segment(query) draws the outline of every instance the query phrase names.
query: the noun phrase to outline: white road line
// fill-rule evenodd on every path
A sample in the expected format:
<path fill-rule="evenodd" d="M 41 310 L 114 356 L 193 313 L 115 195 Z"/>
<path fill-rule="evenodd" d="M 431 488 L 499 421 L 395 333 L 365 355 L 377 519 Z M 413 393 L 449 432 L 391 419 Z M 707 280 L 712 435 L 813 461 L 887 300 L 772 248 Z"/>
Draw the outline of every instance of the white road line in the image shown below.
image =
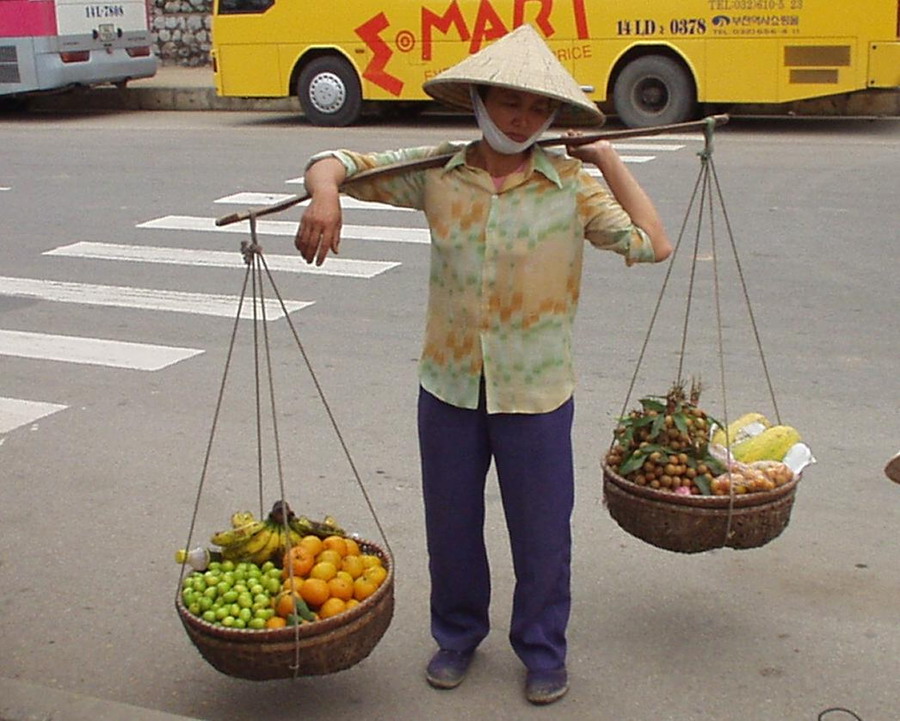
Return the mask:
<path fill-rule="evenodd" d="M 214 203 L 245 205 L 270 205 L 285 201 L 291 198 L 295 194 L 279 193 L 247 192 L 241 192 L 215 199 Z"/>
<path fill-rule="evenodd" d="M 652 143 L 613 143 L 613 147 L 618 151 L 622 151 L 661 152 L 668 152 L 682 150 L 685 146 L 682 144 L 675 145 Z"/>
<path fill-rule="evenodd" d="M 625 163 L 636 164 L 640 164 L 650 162 L 656 159 L 656 156 L 652 155 L 632 156 L 620 155 L 620 157 Z M 601 175 L 600 171 L 595 167 L 591 166 L 586 166 L 586 170 L 590 175 L 599 176 Z"/>
<path fill-rule="evenodd" d="M 420 228 L 377 226 L 343 225 L 342 236 L 346 239 L 354 239 L 389 242 L 420 243 L 425 244 L 430 243 L 429 230 Z M 189 231 L 210 231 L 249 234 L 249 221 L 244 221 L 220 227 L 216 226 L 214 218 L 190 216 L 169 215 L 139 224 L 135 227 L 141 228 Z M 292 238 L 296 233 L 297 221 L 275 221 L 257 220 L 257 234 L 262 235 L 287 236 Z"/>
<path fill-rule="evenodd" d="M 0 397 L 0 434 L 7 433 L 14 429 L 67 408 L 67 406 L 58 404 Z"/>
<path fill-rule="evenodd" d="M 239 297 L 235 296 L 160 290 L 119 286 L 109 286 L 0 276 L 0 295 L 22 296 L 57 302 L 185 313 L 234 318 L 238 307 Z M 266 318 L 271 321 L 282 318 L 284 314 L 277 300 L 271 299 L 266 301 Z M 313 302 L 295 301 L 284 301 L 289 313 L 308 307 Z M 253 317 L 252 303 L 245 300 L 240 317 L 247 320 Z"/>
<path fill-rule="evenodd" d="M 205 352 L 197 349 L 108 340 L 95 338 L 0 330 L 0 355 L 92 365 L 148 371 L 156 371 Z"/>
<path fill-rule="evenodd" d="M 87 242 L 78 242 L 73 244 L 45 251 L 43 255 L 52 255 L 107 260 L 127 261 L 207 267 L 245 268 L 242 254 L 237 251 L 214 251 L 198 249 L 155 247 Z M 309 265 L 298 255 L 290 256 L 264 254 L 265 262 L 270 270 L 318 275 L 348 277 L 369 279 L 402 264 L 397 262 L 352 260 L 329 257 L 321 266 Z"/>
<path fill-rule="evenodd" d="M 288 200 L 295 194 L 241 192 L 215 200 L 214 203 L 221 203 L 258 206 L 270 205 Z M 360 200 L 344 195 L 340 198 L 342 209 L 357 209 L 386 210 L 404 212 L 417 212 L 413 208 L 402 208 L 381 203 Z M 300 207 L 308 205 L 309 200 L 296 204 Z M 302 184 L 303 180 L 301 178 L 295 180 Z"/>
<path fill-rule="evenodd" d="M 0 186 L 0 191 L 7 191 L 11 190 L 11 187 L 2 186 L 1 188 Z"/>
<path fill-rule="evenodd" d="M 684 142 L 689 141 L 700 142 L 704 142 L 704 135 L 701 131 L 696 133 L 688 134 L 662 134 L 653 136 L 656 141 L 667 141 Z"/>

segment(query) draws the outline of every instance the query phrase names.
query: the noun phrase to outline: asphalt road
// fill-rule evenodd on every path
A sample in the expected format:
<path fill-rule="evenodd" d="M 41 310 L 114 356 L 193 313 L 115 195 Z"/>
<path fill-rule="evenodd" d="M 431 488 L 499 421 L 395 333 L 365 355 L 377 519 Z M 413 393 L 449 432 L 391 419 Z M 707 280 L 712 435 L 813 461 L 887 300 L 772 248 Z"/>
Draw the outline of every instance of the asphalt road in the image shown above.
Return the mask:
<path fill-rule="evenodd" d="M 615 256 L 588 252 L 578 326 L 576 439 L 578 490 L 569 696 L 548 710 L 529 707 L 521 693 L 523 671 L 506 643 L 512 579 L 496 485 L 490 483 L 487 531 L 495 575 L 493 628 L 466 683 L 450 694 L 427 688 L 421 671 L 431 652 L 413 407 L 429 258 L 418 215 L 386 209 L 347 208 L 345 224 L 366 227 L 346 234 L 336 276 L 277 270 L 273 276 L 284 299 L 312 303 L 290 314 L 395 555 L 397 608 L 392 626 L 370 657 L 347 672 L 317 678 L 259 683 L 223 677 L 204 662 L 189 642 L 172 607 L 179 574 L 171 556 L 187 539 L 196 503 L 195 541 L 225 524 L 231 511 L 258 504 L 251 337 L 242 322 L 203 487 L 200 478 L 243 276 L 238 249 L 246 234 L 209 230 L 212 219 L 261 199 L 237 193 L 294 194 L 305 159 L 319 149 L 347 145 L 365 150 L 472 137 L 472 129 L 447 119 L 336 130 L 308 127 L 290 113 L 112 113 L 0 116 L 0 201 L 4 259 L 0 290 L 0 677 L 165 712 L 207 719 L 517 719 L 543 716 L 647 721 L 816 719 L 828 707 L 846 707 L 868 721 L 900 718 L 895 667 L 900 648 L 895 606 L 900 580 L 895 543 L 900 493 L 881 473 L 900 444 L 897 379 L 900 144 L 897 121 L 738 121 L 717 132 L 713 157 L 728 217 L 713 213 L 725 343 L 723 390 L 716 342 L 710 226 L 690 217 L 631 398 L 665 392 L 678 367 L 694 240 L 700 238 L 683 370 L 707 385 L 702 405 L 717 416 L 774 411 L 731 253 L 729 227 L 738 252 L 781 420 L 800 429 L 819 461 L 803 477 L 790 523 L 783 535 L 761 549 L 680 555 L 655 548 L 621 531 L 601 503 L 600 459 L 628 390 L 667 267 L 625 268 Z M 287 500 L 312 516 L 333 513 L 346 526 L 377 540 L 377 529 L 286 326 L 273 319 L 270 329 Z M 700 138 L 643 139 L 621 149 L 677 237 L 699 171 Z M 291 255 L 297 209 L 283 213 L 259 238 L 269 258 Z M 265 506 L 279 494 L 277 474 L 266 455 Z"/>

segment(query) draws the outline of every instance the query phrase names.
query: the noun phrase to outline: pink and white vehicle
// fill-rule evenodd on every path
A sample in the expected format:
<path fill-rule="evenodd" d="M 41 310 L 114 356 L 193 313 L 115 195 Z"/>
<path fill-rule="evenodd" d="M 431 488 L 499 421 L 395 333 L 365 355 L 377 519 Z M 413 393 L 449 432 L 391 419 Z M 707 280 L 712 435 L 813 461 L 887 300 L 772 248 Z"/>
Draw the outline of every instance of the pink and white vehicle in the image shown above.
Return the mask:
<path fill-rule="evenodd" d="M 111 83 L 122 84 L 131 79 L 154 76 L 158 61 L 152 52 L 147 10 L 144 0 L 111 0 L 104 2 L 85 0 L 0 0 L 0 96 L 26 95 L 34 92 Z"/>

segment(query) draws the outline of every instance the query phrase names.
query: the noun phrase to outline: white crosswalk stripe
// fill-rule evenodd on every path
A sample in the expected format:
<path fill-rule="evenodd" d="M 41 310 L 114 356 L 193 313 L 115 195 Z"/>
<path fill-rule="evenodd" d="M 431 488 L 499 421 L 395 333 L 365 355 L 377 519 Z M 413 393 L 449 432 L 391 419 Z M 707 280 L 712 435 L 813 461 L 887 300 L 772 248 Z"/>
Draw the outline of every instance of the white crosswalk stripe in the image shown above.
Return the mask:
<path fill-rule="evenodd" d="M 35 421 L 67 408 L 66 405 L 12 398 L 0 397 L 0 434 L 4 434 L 19 427 Z"/>
<path fill-rule="evenodd" d="M 51 255 L 82 258 L 194 266 L 201 267 L 245 268 L 242 254 L 237 251 L 213 251 L 198 249 L 140 246 L 100 243 L 83 241 L 45 251 L 43 255 Z M 372 278 L 399 265 L 399 262 L 367 261 L 329 257 L 322 266 L 309 265 L 298 255 L 289 256 L 265 254 L 265 263 L 270 270 L 275 271 L 358 278 Z"/>
<path fill-rule="evenodd" d="M 391 226 L 343 225 L 341 234 L 344 239 L 354 239 L 387 242 L 420 243 L 426 244 L 430 242 L 429 230 L 422 228 Z M 169 215 L 139 224 L 139 228 L 210 232 L 225 232 L 249 235 L 249 221 L 243 221 L 220 227 L 215 225 L 215 218 L 193 216 Z M 297 232 L 297 221 L 270 221 L 259 219 L 257 223 L 257 235 L 265 235 L 293 237 Z"/>
<path fill-rule="evenodd" d="M 284 202 L 294 197 L 294 194 L 276 193 L 241 192 L 215 200 L 216 203 L 256 206 L 264 206 Z M 351 209 L 380 210 L 387 210 L 397 212 L 417 212 L 416 209 L 392 206 L 382 203 L 359 200 L 342 194 L 340 199 L 342 208 L 346 210 Z M 310 202 L 305 200 L 297 204 L 298 207 L 307 206 Z M 302 178 L 294 181 L 286 181 L 303 183 Z"/>
<path fill-rule="evenodd" d="M 0 355 L 120 368 L 150 371 L 160 370 L 180 361 L 205 352 L 197 349 L 62 335 L 16 331 L 0 330 Z"/>
<path fill-rule="evenodd" d="M 57 302 L 193 314 L 235 318 L 240 298 L 236 296 L 103 285 L 0 276 L 0 295 L 22 296 Z M 275 320 L 285 316 L 279 303 L 275 300 L 266 300 L 265 311 L 267 320 Z M 284 301 L 288 314 L 312 305 L 311 301 Z M 249 319 L 253 317 L 252 303 L 245 303 L 241 310 L 241 319 Z"/>

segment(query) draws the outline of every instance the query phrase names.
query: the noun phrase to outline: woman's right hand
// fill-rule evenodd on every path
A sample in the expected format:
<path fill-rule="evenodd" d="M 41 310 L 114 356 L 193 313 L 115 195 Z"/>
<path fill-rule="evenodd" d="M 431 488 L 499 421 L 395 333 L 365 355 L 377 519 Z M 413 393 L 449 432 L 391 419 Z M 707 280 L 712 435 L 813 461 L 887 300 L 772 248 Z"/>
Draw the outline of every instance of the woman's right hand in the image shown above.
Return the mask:
<path fill-rule="evenodd" d="M 329 250 L 337 255 L 339 249 L 342 218 L 339 187 L 346 177 L 346 172 L 342 163 L 334 157 L 328 157 L 314 163 L 307 170 L 305 176 L 305 186 L 311 198 L 309 205 L 303 215 L 295 239 L 295 246 L 307 263 L 315 261 L 317 266 L 323 263 Z"/>
<path fill-rule="evenodd" d="M 329 250 L 337 255 L 339 251 L 342 217 L 339 193 L 335 187 L 334 192 L 321 190 L 315 193 L 302 217 L 295 239 L 295 246 L 307 263 L 315 262 L 318 267 L 323 263 Z"/>

